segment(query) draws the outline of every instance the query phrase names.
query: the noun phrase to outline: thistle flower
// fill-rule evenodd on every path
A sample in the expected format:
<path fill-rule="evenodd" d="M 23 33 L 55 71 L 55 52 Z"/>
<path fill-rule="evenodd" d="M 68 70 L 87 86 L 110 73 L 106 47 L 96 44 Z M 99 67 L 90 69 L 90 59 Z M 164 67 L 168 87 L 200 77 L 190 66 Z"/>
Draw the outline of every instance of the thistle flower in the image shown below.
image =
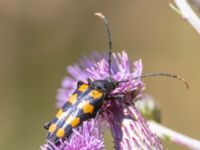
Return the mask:
<path fill-rule="evenodd" d="M 73 131 L 73 135 L 70 140 L 71 141 L 59 141 L 62 143 L 58 146 L 54 145 L 55 144 L 50 141 L 47 141 L 47 144 L 43 144 L 45 145 L 41 146 L 41 150 L 100 150 L 104 149 L 104 147 L 103 136 L 101 132 L 101 128 L 99 125 L 98 120 L 91 119 L 90 121 L 84 122 L 82 126 L 79 130 L 75 130 Z"/>
<path fill-rule="evenodd" d="M 139 60 L 133 63 L 129 61 L 128 57 L 125 51 L 121 53 L 113 54 L 112 64 L 111 69 L 112 78 L 118 81 L 126 80 L 127 82 L 120 83 L 116 89 L 110 93 L 110 97 L 112 95 L 122 94 L 125 96 L 120 98 L 116 98 L 112 100 L 105 101 L 102 107 L 102 112 L 98 118 L 96 118 L 98 125 L 94 129 L 100 133 L 102 124 L 101 122 L 105 122 L 111 130 L 114 139 L 114 143 L 115 149 L 159 149 L 157 150 L 163 149 L 162 146 L 157 138 L 149 129 L 148 125 L 134 105 L 135 101 L 141 97 L 144 89 L 145 88 L 143 82 L 139 79 L 131 80 L 132 78 L 141 76 L 143 67 L 141 60 Z M 87 82 L 87 78 L 90 78 L 92 80 L 102 80 L 109 76 L 109 66 L 107 58 L 105 54 L 94 53 L 90 59 L 84 59 L 81 61 L 81 65 L 77 65 L 69 66 L 67 70 L 71 77 L 65 77 L 62 83 L 62 87 L 58 90 L 57 99 L 57 106 L 60 107 L 64 104 L 70 95 L 72 94 L 76 87 L 77 81 L 80 80 Z M 85 122 L 83 126 L 79 127 L 72 135 L 71 138 L 61 144 L 61 145 L 58 149 L 68 150 L 69 149 L 73 150 L 80 149 L 85 150 L 88 148 L 83 148 L 84 146 L 74 148 L 72 145 L 79 145 L 83 140 L 85 145 L 86 143 L 85 136 L 81 136 L 81 134 L 86 135 L 92 135 L 91 130 L 86 130 L 84 125 L 92 123 L 92 120 L 90 120 Z M 100 144 L 99 148 L 104 149 L 102 135 L 97 135 L 93 135 L 97 145 Z M 42 147 L 45 150 L 51 147 L 55 149 L 55 145 L 49 142 L 48 144 Z M 99 150 L 96 147 L 95 150 Z M 89 140 L 90 143 L 90 137 Z"/>

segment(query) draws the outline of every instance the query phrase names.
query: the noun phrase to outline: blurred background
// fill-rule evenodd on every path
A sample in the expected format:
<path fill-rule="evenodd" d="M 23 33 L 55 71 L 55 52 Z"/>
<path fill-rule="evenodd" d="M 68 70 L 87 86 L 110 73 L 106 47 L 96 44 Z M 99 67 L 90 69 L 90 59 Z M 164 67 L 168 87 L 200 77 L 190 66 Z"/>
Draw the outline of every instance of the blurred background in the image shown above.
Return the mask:
<path fill-rule="evenodd" d="M 106 51 L 107 47 L 107 39 L 102 21 L 98 18 L 94 16 L 94 12 L 101 12 L 105 14 L 109 20 L 112 32 L 114 52 L 126 50 L 131 60 L 142 58 L 144 65 L 144 72 L 170 72 L 179 74 L 187 80 L 191 86 L 188 91 L 183 84 L 177 80 L 159 77 L 144 79 L 146 86 L 146 92 L 154 97 L 161 104 L 163 119 L 163 124 L 175 130 L 195 138 L 200 139 L 199 129 L 200 125 L 200 96 L 199 92 L 200 86 L 200 36 L 191 26 L 169 7 L 169 0 L 152 0 L 148 1 L 136 0 L 117 1 L 113 0 L 108 1 L 92 0 L 58 0 L 54 1 L 44 0 L 0 0 L 0 84 L 0 115 L 1 119 L 0 150 L 33 150 L 38 149 L 41 144 L 45 143 L 46 133 L 42 125 L 53 117 L 55 112 L 56 93 L 64 76 L 67 75 L 65 67 L 78 61 L 81 56 L 89 55 L 93 51 Z M 183 149 L 185 148 L 169 143 L 171 142 L 164 142 L 166 149 Z M 106 143 L 112 143 L 112 140 L 108 138 Z"/>

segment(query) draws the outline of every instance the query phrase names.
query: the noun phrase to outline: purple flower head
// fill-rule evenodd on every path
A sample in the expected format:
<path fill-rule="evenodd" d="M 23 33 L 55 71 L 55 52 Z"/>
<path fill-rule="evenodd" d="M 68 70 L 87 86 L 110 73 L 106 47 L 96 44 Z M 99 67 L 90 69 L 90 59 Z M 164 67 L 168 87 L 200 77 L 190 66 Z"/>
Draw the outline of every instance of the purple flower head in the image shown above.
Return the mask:
<path fill-rule="evenodd" d="M 150 131 L 148 126 L 146 122 L 143 118 L 139 111 L 135 108 L 134 102 L 142 96 L 144 88 L 145 88 L 143 83 L 139 78 L 132 80 L 133 78 L 140 77 L 142 73 L 143 66 L 141 60 L 136 61 L 133 63 L 129 61 L 127 54 L 124 50 L 122 53 L 113 53 L 112 58 L 111 70 L 112 78 L 116 81 L 125 81 L 127 82 L 122 82 L 108 95 L 112 97 L 116 95 L 122 95 L 122 97 L 117 98 L 110 100 L 106 100 L 102 106 L 102 112 L 96 120 L 98 120 L 98 128 L 96 128 L 100 134 L 100 128 L 103 125 L 99 122 L 105 122 L 110 129 L 114 139 L 114 144 L 116 149 L 125 149 L 123 150 L 132 149 L 163 149 L 159 141 L 155 135 Z M 109 71 L 108 56 L 104 54 L 94 53 L 90 59 L 83 59 L 79 65 L 68 66 L 67 70 L 71 77 L 65 77 L 62 83 L 62 87 L 58 90 L 57 99 L 57 106 L 60 107 L 66 102 L 68 98 L 74 91 L 77 86 L 76 85 L 79 80 L 81 80 L 87 84 L 87 78 L 90 78 L 92 80 L 103 80 L 109 76 Z M 64 146 L 63 150 L 68 150 L 68 146 L 73 150 L 77 150 L 72 145 L 79 145 L 83 141 L 83 145 L 87 142 L 79 135 L 92 135 L 89 130 L 85 130 L 84 125 L 90 122 L 92 120 L 88 120 L 73 133 L 69 140 L 60 145 Z M 97 140 L 94 140 L 101 142 L 97 144 L 99 144 L 101 149 L 103 148 L 102 137 L 94 135 Z M 47 145 L 52 147 L 54 144 L 47 144 Z M 47 150 L 47 148 L 43 146 L 43 150 Z"/>
<path fill-rule="evenodd" d="M 85 121 L 81 127 L 76 130 L 77 129 L 74 129 L 73 134 L 69 141 L 59 141 L 62 143 L 58 146 L 54 146 L 56 145 L 50 141 L 47 141 L 47 144 L 45 144 L 41 146 L 41 150 L 101 150 L 105 148 L 104 143 L 103 136 L 101 132 L 101 128 L 99 123 L 98 120 L 91 119 L 90 121 Z"/>

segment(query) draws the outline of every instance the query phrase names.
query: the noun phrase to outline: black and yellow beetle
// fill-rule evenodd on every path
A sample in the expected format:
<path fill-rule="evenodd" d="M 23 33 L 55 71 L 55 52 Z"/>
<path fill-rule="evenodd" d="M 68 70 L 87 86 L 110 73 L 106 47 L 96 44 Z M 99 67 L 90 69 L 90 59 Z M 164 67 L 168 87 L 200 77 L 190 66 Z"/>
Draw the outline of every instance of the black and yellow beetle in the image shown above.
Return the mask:
<path fill-rule="evenodd" d="M 100 13 L 96 13 L 96 15 L 102 18 L 105 24 L 108 35 L 109 43 L 109 75 L 110 76 L 105 79 L 101 80 L 96 80 L 92 81 L 88 78 L 88 83 L 83 83 L 85 82 L 79 81 L 77 84 L 77 88 L 74 93 L 70 96 L 66 103 L 59 109 L 55 117 L 49 122 L 44 125 L 44 127 L 48 130 L 47 139 L 58 145 L 60 139 L 68 139 L 71 135 L 73 131 L 73 129 L 81 125 L 84 121 L 88 120 L 97 116 L 97 114 L 101 109 L 102 104 L 106 101 L 120 97 L 124 95 L 120 93 L 117 95 L 112 96 L 114 97 L 110 97 L 110 93 L 121 83 L 140 78 L 152 76 L 164 76 L 173 77 L 182 80 L 186 85 L 188 88 L 188 85 L 186 81 L 178 76 L 174 74 L 164 73 L 156 73 L 144 74 L 139 77 L 133 78 L 129 80 L 123 81 L 117 81 L 112 78 L 111 71 L 111 59 L 112 51 L 111 53 L 112 46 L 110 29 L 109 28 L 107 19 Z"/>
<path fill-rule="evenodd" d="M 118 83 L 114 80 L 112 78 L 108 78 L 104 80 L 101 80 L 89 81 L 88 84 L 82 82 L 78 82 L 78 84 L 77 88 L 73 94 L 69 97 L 68 101 L 64 104 L 62 108 L 59 109 L 56 115 L 52 121 L 47 125 L 48 127 L 48 133 L 47 138 L 55 142 L 53 143 L 57 143 L 59 139 L 67 138 L 71 135 L 72 131 L 72 129 L 82 124 L 82 122 L 91 118 L 95 117 L 97 113 L 101 108 L 103 102 L 108 99 L 108 96 L 110 92 L 116 88 Z"/>

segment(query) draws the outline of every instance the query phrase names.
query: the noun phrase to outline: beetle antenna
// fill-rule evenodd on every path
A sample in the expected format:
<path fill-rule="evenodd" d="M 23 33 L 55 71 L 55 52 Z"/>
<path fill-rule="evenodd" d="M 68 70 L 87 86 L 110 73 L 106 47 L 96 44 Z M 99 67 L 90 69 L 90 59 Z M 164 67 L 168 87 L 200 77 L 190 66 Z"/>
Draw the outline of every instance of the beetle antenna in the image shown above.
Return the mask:
<path fill-rule="evenodd" d="M 105 25 L 105 27 L 107 34 L 108 39 L 109 51 L 109 56 L 108 60 L 109 68 L 109 75 L 111 78 L 111 61 L 112 57 L 111 59 L 112 53 L 112 38 L 111 33 L 108 22 L 107 18 L 101 13 L 95 13 L 96 16 L 100 17 L 103 21 Z"/>
<path fill-rule="evenodd" d="M 133 80 L 147 77 L 160 76 L 170 77 L 175 78 L 181 81 L 185 84 L 186 88 L 189 89 L 189 85 L 187 81 L 181 77 L 175 74 L 169 73 L 146 73 L 144 74 L 140 75 L 142 76 L 131 78 L 133 79 L 119 81 L 118 83 L 128 82 L 129 81 Z"/>

